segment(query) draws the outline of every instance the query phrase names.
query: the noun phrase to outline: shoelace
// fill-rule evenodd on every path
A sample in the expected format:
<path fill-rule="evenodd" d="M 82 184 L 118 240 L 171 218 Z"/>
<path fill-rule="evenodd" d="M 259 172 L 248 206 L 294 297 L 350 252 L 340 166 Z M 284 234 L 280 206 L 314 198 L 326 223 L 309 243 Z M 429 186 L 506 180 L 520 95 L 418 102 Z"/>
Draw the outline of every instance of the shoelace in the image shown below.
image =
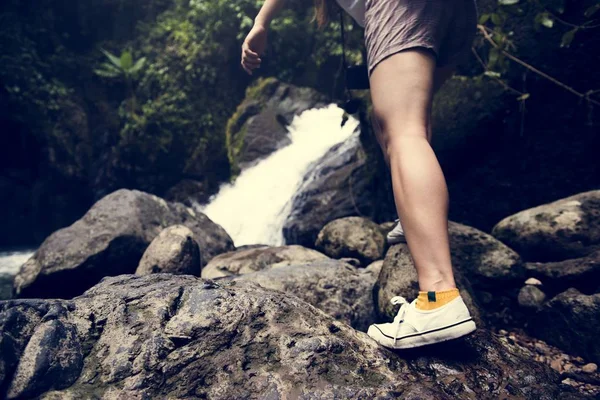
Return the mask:
<path fill-rule="evenodd" d="M 396 326 L 396 331 L 394 335 L 394 345 L 396 344 L 397 336 L 400 326 L 400 324 L 403 320 L 409 305 L 409 303 L 404 297 L 400 296 L 395 296 L 389 301 L 394 305 L 402 304 L 398 312 L 394 318 L 394 323 Z"/>

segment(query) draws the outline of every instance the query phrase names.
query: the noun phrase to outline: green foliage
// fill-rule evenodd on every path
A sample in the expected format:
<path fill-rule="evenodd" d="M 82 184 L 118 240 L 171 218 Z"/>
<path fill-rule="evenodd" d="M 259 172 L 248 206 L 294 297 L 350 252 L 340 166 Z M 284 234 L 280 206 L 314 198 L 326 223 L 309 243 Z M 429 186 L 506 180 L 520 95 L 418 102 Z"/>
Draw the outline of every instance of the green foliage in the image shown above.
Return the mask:
<path fill-rule="evenodd" d="M 108 61 L 101 64 L 101 68 L 93 70 L 99 77 L 115 79 L 118 78 L 123 78 L 127 85 L 130 107 L 129 111 L 132 118 L 137 118 L 136 109 L 136 103 L 137 103 L 135 91 L 133 87 L 133 81 L 144 66 L 146 61 L 145 57 L 140 58 L 134 62 L 131 52 L 127 50 L 122 51 L 120 58 L 116 56 L 104 49 L 101 49 L 102 53 L 107 57 Z"/>
<path fill-rule="evenodd" d="M 98 76 L 109 78 L 115 78 L 124 77 L 126 81 L 132 79 L 141 71 L 147 59 L 143 56 L 134 63 L 131 52 L 127 50 L 123 51 L 120 57 L 118 57 L 103 49 L 101 49 L 109 61 L 102 63 L 101 68 L 93 70 Z"/>
<path fill-rule="evenodd" d="M 498 44 L 500 49 L 490 48 L 487 67 L 492 70 L 502 73 L 508 69 L 508 63 L 500 50 L 513 51 L 515 47 L 511 39 L 513 33 L 508 27 L 511 18 L 522 15 L 525 7 L 535 7 L 539 10 L 535 15 L 533 23 L 534 28 L 538 31 L 546 29 L 557 29 L 559 24 L 561 29 L 565 30 L 558 46 L 563 47 L 569 47 L 575 38 L 576 33 L 584 29 L 593 29 L 599 27 L 598 20 L 592 19 L 600 7 L 600 2 L 587 8 L 581 12 L 580 23 L 573 23 L 563 20 L 560 16 L 565 13 L 565 7 L 564 0 L 498 0 L 498 7 L 494 12 L 481 14 L 478 24 L 485 25 L 493 30 L 492 38 Z"/>

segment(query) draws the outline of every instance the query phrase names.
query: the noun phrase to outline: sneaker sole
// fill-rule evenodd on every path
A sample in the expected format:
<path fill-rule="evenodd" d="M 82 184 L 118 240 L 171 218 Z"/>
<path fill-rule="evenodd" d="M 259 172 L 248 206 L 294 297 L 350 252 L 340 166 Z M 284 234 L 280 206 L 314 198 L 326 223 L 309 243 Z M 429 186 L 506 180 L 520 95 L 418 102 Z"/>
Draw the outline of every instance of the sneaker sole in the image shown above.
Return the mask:
<path fill-rule="evenodd" d="M 378 341 L 381 344 L 385 347 L 393 349 L 405 349 L 418 347 L 447 341 L 459 338 L 469 334 L 476 330 L 476 323 L 471 319 L 469 319 L 456 324 L 423 333 L 406 336 L 397 340 L 395 345 L 387 345 Z M 384 334 L 378 329 L 379 333 L 389 338 L 389 336 Z"/>
<path fill-rule="evenodd" d="M 406 240 L 405 236 L 401 236 L 401 237 L 392 238 L 386 237 L 387 241 L 388 244 L 391 245 L 399 243 L 407 243 Z"/>

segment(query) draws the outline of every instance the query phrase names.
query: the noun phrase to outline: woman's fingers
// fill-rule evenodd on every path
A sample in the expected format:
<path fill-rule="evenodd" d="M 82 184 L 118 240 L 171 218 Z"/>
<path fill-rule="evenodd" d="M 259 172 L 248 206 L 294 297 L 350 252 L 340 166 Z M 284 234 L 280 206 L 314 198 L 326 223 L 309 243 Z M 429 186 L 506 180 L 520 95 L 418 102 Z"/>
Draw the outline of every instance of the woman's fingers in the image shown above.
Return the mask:
<path fill-rule="evenodd" d="M 242 46 L 242 58 L 241 63 L 242 67 L 248 74 L 252 75 L 252 70 L 260 67 L 261 61 L 262 61 L 259 55 L 255 52 L 250 49 L 248 43 L 244 42 Z"/>
<path fill-rule="evenodd" d="M 258 54 L 248 49 L 245 49 L 242 56 L 249 60 L 255 61 L 259 61 L 261 60 Z"/>
<path fill-rule="evenodd" d="M 260 66 L 261 62 L 256 60 L 243 59 L 244 65 L 245 63 L 248 67 L 249 66 L 256 68 Z"/>

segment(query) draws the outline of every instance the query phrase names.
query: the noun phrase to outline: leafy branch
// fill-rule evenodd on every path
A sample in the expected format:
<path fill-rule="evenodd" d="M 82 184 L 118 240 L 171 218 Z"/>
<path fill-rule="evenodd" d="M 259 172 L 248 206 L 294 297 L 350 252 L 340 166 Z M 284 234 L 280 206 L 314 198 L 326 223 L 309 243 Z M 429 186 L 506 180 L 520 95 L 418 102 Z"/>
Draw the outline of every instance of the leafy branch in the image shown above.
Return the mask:
<path fill-rule="evenodd" d="M 99 69 L 95 69 L 94 72 L 99 76 L 104 78 L 117 79 L 121 78 L 126 82 L 128 93 L 130 100 L 130 112 L 132 117 L 136 118 L 135 109 L 136 111 L 136 96 L 133 87 L 133 81 L 144 66 L 146 61 L 146 57 L 142 57 L 134 62 L 131 52 L 127 50 L 123 51 L 119 57 L 118 57 L 106 50 L 102 49 L 101 50 L 108 60 L 102 63 Z"/>
<path fill-rule="evenodd" d="M 511 60 L 562 88 L 593 105 L 600 106 L 600 102 L 591 98 L 592 95 L 598 92 L 598 90 L 591 90 L 585 93 L 582 93 L 576 90 L 547 74 L 534 67 L 501 48 L 499 44 L 495 42 L 491 35 L 494 32 L 489 28 L 485 27 L 484 25 L 478 24 L 477 27 L 479 31 L 483 34 L 484 39 L 502 54 L 502 55 Z"/>

